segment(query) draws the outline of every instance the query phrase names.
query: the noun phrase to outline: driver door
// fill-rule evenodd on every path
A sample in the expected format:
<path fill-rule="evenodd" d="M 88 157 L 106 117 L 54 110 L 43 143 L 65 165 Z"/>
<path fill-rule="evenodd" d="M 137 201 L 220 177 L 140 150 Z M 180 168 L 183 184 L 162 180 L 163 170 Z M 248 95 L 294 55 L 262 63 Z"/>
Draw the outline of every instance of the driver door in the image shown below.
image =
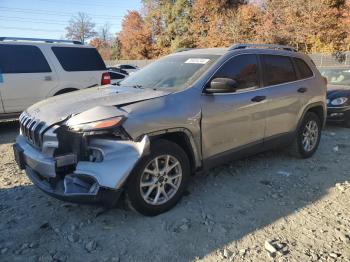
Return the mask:
<path fill-rule="evenodd" d="M 237 82 L 237 88 L 235 92 L 231 93 L 202 94 L 202 151 L 204 159 L 212 158 L 235 152 L 236 150 L 255 145 L 260 145 L 264 138 L 266 114 L 265 101 L 266 97 L 265 90 L 259 89 L 260 83 L 260 76 L 258 59 L 256 55 L 252 54 L 242 54 L 234 57 L 227 61 L 215 74 L 212 78 L 231 78 Z"/>

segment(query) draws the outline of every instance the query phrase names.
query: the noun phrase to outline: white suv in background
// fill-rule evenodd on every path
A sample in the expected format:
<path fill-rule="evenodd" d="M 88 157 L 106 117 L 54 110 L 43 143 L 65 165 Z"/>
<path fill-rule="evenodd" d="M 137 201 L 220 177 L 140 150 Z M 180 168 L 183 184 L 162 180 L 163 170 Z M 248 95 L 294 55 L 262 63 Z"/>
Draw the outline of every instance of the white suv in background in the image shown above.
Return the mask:
<path fill-rule="evenodd" d="M 39 101 L 49 97 L 69 92 L 99 85 L 110 84 L 110 76 L 107 70 L 104 62 L 95 48 L 84 45 L 80 42 L 76 41 L 24 38 L 0 37 L 0 93 L 1 97 L 0 112 L 0 118 L 11 118 L 16 116 L 31 105 Z"/>

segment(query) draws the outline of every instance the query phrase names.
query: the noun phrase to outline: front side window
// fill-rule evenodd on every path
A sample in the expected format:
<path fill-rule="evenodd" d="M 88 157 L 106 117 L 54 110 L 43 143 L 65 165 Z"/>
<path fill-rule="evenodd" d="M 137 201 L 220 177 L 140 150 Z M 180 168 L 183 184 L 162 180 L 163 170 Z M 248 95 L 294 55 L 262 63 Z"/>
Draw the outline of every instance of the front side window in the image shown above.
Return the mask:
<path fill-rule="evenodd" d="M 294 58 L 295 63 L 298 69 L 300 75 L 300 79 L 304 79 L 309 78 L 313 76 L 313 73 L 309 66 L 301 59 L 297 58 Z"/>
<path fill-rule="evenodd" d="M 46 59 L 43 54 L 39 48 L 35 46 L 25 45 L 10 45 L 0 44 L 0 68 L 3 74 L 18 73 L 44 73 L 51 72 L 51 69 Z"/>
<path fill-rule="evenodd" d="M 102 71 L 107 69 L 101 57 L 95 48 L 89 48 L 67 47 L 52 47 L 52 50 L 58 60 L 65 71 Z"/>
<path fill-rule="evenodd" d="M 213 55 L 184 54 L 178 55 L 171 55 L 158 60 L 150 64 L 144 68 L 134 73 L 120 83 L 121 85 L 128 86 L 137 86 L 145 88 L 160 89 L 182 89 L 188 86 L 202 75 L 204 71 L 221 56 Z"/>
<path fill-rule="evenodd" d="M 258 87 L 259 85 L 258 67 L 258 63 L 256 55 L 250 54 L 245 55 L 241 55 L 234 57 L 224 64 L 217 72 L 214 76 L 214 78 L 231 78 L 237 82 L 237 90 Z"/>
<path fill-rule="evenodd" d="M 291 82 L 297 80 L 297 78 L 292 62 L 290 58 L 286 56 L 270 55 L 262 55 L 264 78 L 264 82 L 265 86 L 277 85 L 279 84 Z"/>

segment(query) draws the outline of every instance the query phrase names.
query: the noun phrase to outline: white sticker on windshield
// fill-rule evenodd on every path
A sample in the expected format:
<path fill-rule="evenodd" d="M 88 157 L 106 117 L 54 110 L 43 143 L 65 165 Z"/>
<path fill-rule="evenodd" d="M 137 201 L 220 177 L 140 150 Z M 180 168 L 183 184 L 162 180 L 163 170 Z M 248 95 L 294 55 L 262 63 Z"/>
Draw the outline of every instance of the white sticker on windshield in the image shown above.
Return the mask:
<path fill-rule="evenodd" d="M 210 59 L 196 58 L 192 58 L 188 59 L 185 63 L 198 64 L 205 64 L 210 61 Z"/>

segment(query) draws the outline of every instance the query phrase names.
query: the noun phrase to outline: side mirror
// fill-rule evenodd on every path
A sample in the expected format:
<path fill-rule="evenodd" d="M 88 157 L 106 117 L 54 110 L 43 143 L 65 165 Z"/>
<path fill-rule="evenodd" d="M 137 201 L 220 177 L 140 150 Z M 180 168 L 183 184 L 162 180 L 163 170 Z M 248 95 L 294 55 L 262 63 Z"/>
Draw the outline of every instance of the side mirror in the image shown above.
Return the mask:
<path fill-rule="evenodd" d="M 236 91 L 237 87 L 238 86 L 236 81 L 230 78 L 216 78 L 212 80 L 211 81 L 206 89 L 206 93 L 232 93 Z"/>

